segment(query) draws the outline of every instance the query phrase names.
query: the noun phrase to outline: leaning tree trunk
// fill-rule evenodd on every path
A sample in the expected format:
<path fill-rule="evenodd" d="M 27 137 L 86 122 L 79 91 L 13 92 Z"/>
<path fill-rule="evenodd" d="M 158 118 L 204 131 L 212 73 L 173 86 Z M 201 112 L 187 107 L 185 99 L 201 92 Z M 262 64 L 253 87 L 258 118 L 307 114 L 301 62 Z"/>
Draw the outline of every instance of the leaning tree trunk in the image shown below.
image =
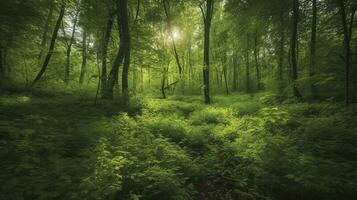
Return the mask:
<path fill-rule="evenodd" d="M 36 85 L 37 82 L 41 79 L 47 68 L 53 53 L 54 48 L 55 46 L 58 33 L 60 26 L 64 16 L 65 8 L 64 2 L 63 1 L 61 6 L 60 13 L 56 23 L 55 28 L 52 35 L 51 42 L 47 55 L 41 69 L 34 80 L 31 85 L 32 87 Z"/>
<path fill-rule="evenodd" d="M 47 42 L 48 33 L 51 20 L 52 20 L 53 13 L 55 6 L 55 0 L 52 0 L 51 3 L 49 11 L 44 28 L 44 34 L 43 32 L 40 48 L 40 52 L 38 58 L 38 65 L 40 65 L 41 64 L 43 55 Z"/>
<path fill-rule="evenodd" d="M 309 73 L 310 77 L 310 81 L 311 95 L 314 99 L 316 95 L 316 89 L 312 80 L 315 75 L 316 67 L 316 43 L 317 25 L 317 0 L 313 0 L 313 4 L 312 6 L 313 10 L 312 23 L 311 35 L 310 48 L 310 71 Z"/>
<path fill-rule="evenodd" d="M 82 85 L 84 81 L 85 73 L 86 75 L 87 61 L 87 55 L 88 57 L 87 48 L 87 34 L 85 30 L 83 31 L 82 46 L 82 62 L 80 76 L 79 80 L 79 84 Z"/>
<path fill-rule="evenodd" d="M 206 0 L 206 13 L 201 6 L 201 9 L 204 21 L 204 65 L 203 72 L 204 92 L 205 103 L 209 104 L 211 103 L 210 90 L 210 74 L 209 76 L 210 68 L 210 60 L 209 56 L 210 44 L 210 35 L 211 23 L 213 14 L 214 0 Z"/>
<path fill-rule="evenodd" d="M 79 11 L 80 10 L 76 11 L 75 17 L 73 23 L 71 36 L 70 41 L 67 47 L 66 56 L 65 76 L 64 81 L 67 86 L 69 82 L 70 71 L 70 69 L 71 63 L 70 65 L 71 59 L 71 55 L 72 47 L 74 43 L 75 37 L 76 28 L 78 20 Z"/>
<path fill-rule="evenodd" d="M 297 49 L 298 49 L 297 45 L 298 39 L 298 33 L 299 13 L 299 0 L 293 0 L 293 23 L 292 36 L 291 47 L 292 67 L 292 73 L 293 89 L 293 93 L 295 97 L 300 98 L 302 97 L 297 87 L 298 71 L 298 54 Z"/>

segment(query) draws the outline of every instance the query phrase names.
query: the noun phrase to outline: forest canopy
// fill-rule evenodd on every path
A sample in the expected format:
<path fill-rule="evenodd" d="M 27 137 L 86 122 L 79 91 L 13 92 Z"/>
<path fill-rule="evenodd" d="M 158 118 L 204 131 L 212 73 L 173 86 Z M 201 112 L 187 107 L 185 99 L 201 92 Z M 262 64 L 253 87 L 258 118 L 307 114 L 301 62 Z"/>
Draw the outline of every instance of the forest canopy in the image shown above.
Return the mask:
<path fill-rule="evenodd" d="M 0 157 L 2 161 L 0 165 L 0 199 L 229 199 L 357 199 L 357 139 L 357 0 L 40 0 L 0 0 Z"/>

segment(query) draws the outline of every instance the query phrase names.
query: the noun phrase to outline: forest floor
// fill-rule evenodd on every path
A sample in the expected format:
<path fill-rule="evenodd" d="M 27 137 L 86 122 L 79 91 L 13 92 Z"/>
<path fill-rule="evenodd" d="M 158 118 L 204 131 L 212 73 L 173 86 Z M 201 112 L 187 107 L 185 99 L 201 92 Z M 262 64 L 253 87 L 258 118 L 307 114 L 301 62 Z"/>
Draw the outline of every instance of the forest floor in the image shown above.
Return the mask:
<path fill-rule="evenodd" d="M 2 183 L 0 187 L 0 199 L 219 199 L 356 199 L 357 188 L 357 107 L 345 108 L 340 104 L 332 102 L 308 103 L 300 103 L 293 100 L 282 100 L 271 94 L 216 96 L 213 105 L 209 106 L 204 105 L 200 96 L 173 96 L 166 100 L 147 97 L 139 97 L 133 98 L 131 105 L 124 108 L 117 103 L 100 101 L 95 106 L 93 98 L 77 95 L 37 95 L 22 93 L 20 94 L 0 94 L 0 179 Z"/>

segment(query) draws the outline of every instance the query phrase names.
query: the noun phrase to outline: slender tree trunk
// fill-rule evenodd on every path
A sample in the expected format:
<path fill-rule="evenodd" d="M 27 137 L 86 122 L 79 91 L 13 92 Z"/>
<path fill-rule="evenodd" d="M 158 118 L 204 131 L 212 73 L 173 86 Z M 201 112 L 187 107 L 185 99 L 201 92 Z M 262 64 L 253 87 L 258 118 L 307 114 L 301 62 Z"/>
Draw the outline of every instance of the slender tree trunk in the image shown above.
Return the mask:
<path fill-rule="evenodd" d="M 238 91 L 238 60 L 237 51 L 238 50 L 234 49 L 233 58 L 233 89 L 234 91 Z"/>
<path fill-rule="evenodd" d="M 106 99 L 113 99 L 114 89 L 115 84 L 116 84 L 119 71 L 119 67 L 122 63 L 124 59 L 124 49 L 123 42 L 121 39 L 120 43 L 120 47 L 118 51 L 117 55 L 113 64 L 113 66 L 109 74 L 108 81 L 106 79 L 107 83 L 107 84 L 103 92 L 102 97 Z"/>
<path fill-rule="evenodd" d="M 74 43 L 75 39 L 75 34 L 78 20 L 79 10 L 79 8 L 76 12 L 75 17 L 73 23 L 71 36 L 70 41 L 68 44 L 67 50 L 66 53 L 66 59 L 65 76 L 64 81 L 66 85 L 69 83 L 70 69 L 71 63 L 71 55 L 72 47 Z"/>
<path fill-rule="evenodd" d="M 174 39 L 172 30 L 171 17 L 169 11 L 170 5 L 168 0 L 164 0 L 162 1 L 163 5 L 165 14 L 170 36 L 172 43 L 174 53 L 176 62 L 179 72 L 180 79 L 182 75 L 182 66 L 180 62 L 179 56 L 177 50 L 175 39 Z"/>
<path fill-rule="evenodd" d="M 165 67 L 164 66 L 163 73 L 163 74 L 161 86 L 161 92 L 164 100 L 165 98 L 166 100 L 166 91 L 165 93 L 166 82 L 169 82 L 165 80 L 167 80 L 167 69 L 169 68 Z"/>
<path fill-rule="evenodd" d="M 130 48 L 131 42 L 129 26 L 128 11 L 128 0 L 120 0 L 119 6 L 120 10 L 122 29 L 122 34 L 124 50 L 124 54 L 125 54 L 123 66 L 122 79 L 122 91 L 125 102 L 127 103 L 129 99 L 129 88 L 128 77 L 130 65 L 130 53 L 131 55 Z"/>
<path fill-rule="evenodd" d="M 210 43 L 210 33 L 212 17 L 213 17 L 214 0 L 206 0 L 206 12 L 204 12 L 202 6 L 201 9 L 203 15 L 204 23 L 204 66 L 203 71 L 204 89 L 205 104 L 209 104 L 211 103 L 210 90 L 210 74 L 209 76 L 210 68 L 210 61 L 209 57 Z"/>
<path fill-rule="evenodd" d="M 114 14 L 110 13 L 107 20 L 106 30 L 104 35 L 102 47 L 102 53 L 101 58 L 102 56 L 101 75 L 101 93 L 103 97 L 107 96 L 107 94 L 105 94 L 107 89 L 107 63 L 108 47 L 111 35 L 114 18 Z"/>
<path fill-rule="evenodd" d="M 280 35 L 279 48 L 278 65 L 278 89 L 281 94 L 283 90 L 283 67 L 284 63 L 285 45 L 285 39 L 284 22 L 284 12 L 282 11 L 280 15 L 280 25 L 279 29 Z"/>
<path fill-rule="evenodd" d="M 49 11 L 44 28 L 44 34 L 43 32 L 40 48 L 40 52 L 38 58 L 38 65 L 40 65 L 41 64 L 44 52 L 47 43 L 47 39 L 49 30 L 50 23 L 52 19 L 53 13 L 55 6 L 55 0 L 52 0 L 51 3 L 49 10 Z"/>
<path fill-rule="evenodd" d="M 256 69 L 257 83 L 257 89 L 260 90 L 261 90 L 261 78 L 259 62 L 259 57 L 258 40 L 258 32 L 256 29 L 255 33 L 254 42 L 254 51 L 255 65 Z"/>
<path fill-rule="evenodd" d="M 80 76 L 79 80 L 79 84 L 82 85 L 84 81 L 85 73 L 86 75 L 87 65 L 87 55 L 88 57 L 87 48 L 87 34 L 85 30 L 83 30 L 82 47 L 82 62 Z"/>
<path fill-rule="evenodd" d="M 53 53 L 54 48 L 55 46 L 58 33 L 60 26 L 64 16 L 65 8 L 64 2 L 62 1 L 61 9 L 60 10 L 60 14 L 58 18 L 56 23 L 55 28 L 52 35 L 51 42 L 48 53 L 42 66 L 41 69 L 34 80 L 31 85 L 32 87 L 36 85 L 36 84 L 41 78 L 45 72 L 47 68 Z"/>
<path fill-rule="evenodd" d="M 248 33 L 247 36 L 247 42 L 246 57 L 246 89 L 247 93 L 250 93 L 251 92 L 250 83 L 250 67 L 249 54 L 250 42 L 250 38 Z"/>
<path fill-rule="evenodd" d="M 227 60 L 227 56 L 225 51 L 223 59 L 223 75 L 225 86 L 227 96 L 228 95 L 229 95 L 228 79 L 227 74 L 227 64 L 228 66 Z"/>
<path fill-rule="evenodd" d="M 350 85 L 351 73 L 350 75 L 351 67 L 351 44 L 350 44 L 352 36 L 352 31 L 354 19 L 354 14 L 355 16 L 356 9 L 353 10 L 351 14 L 351 20 L 350 27 L 348 27 L 345 4 L 344 0 L 339 0 L 340 11 L 342 22 L 344 38 L 345 54 L 345 67 L 346 71 L 345 80 L 345 100 L 346 106 L 349 106 L 351 98 L 350 89 Z"/>
<path fill-rule="evenodd" d="M 312 80 L 315 75 L 316 67 L 316 44 L 317 26 L 317 0 L 313 0 L 312 11 L 313 9 L 312 24 L 311 34 L 310 49 L 310 71 L 309 76 L 310 74 L 310 80 L 311 96 L 314 98 L 316 95 L 316 89 Z"/>
<path fill-rule="evenodd" d="M 293 0 L 293 23 L 292 36 L 291 47 L 292 67 L 292 74 L 293 88 L 293 92 L 295 97 L 300 98 L 302 97 L 297 87 L 298 71 L 298 54 L 297 50 L 298 34 L 299 12 L 299 0 Z"/>

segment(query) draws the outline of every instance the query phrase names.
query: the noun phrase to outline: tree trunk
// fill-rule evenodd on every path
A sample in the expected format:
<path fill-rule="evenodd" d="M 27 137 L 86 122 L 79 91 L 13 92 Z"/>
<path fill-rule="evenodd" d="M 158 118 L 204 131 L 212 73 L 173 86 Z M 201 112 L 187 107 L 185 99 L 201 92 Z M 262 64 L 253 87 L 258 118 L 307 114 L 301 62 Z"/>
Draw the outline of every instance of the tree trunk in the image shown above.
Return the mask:
<path fill-rule="evenodd" d="M 49 30 L 50 23 L 52 19 L 54 9 L 55 5 L 55 0 L 52 0 L 51 3 L 49 10 L 49 11 L 44 28 L 44 34 L 43 32 L 40 48 L 40 52 L 38 58 L 38 65 L 40 65 L 42 61 L 44 51 L 47 43 L 47 39 Z"/>
<path fill-rule="evenodd" d="M 163 73 L 163 74 L 161 86 L 161 92 L 164 100 L 165 98 L 166 100 L 166 93 L 165 89 L 167 80 L 167 74 L 168 70 L 167 69 L 169 68 L 165 67 L 164 66 Z"/>
<path fill-rule="evenodd" d="M 130 62 L 130 35 L 129 30 L 127 0 L 119 0 L 117 5 L 119 13 L 118 14 L 118 20 L 120 40 L 120 47 L 115 60 L 108 79 L 105 94 L 105 98 L 113 98 L 114 87 L 118 77 L 119 69 L 120 64 L 123 63 L 122 82 L 122 89 L 124 100 L 127 104 L 129 98 L 128 75 Z"/>
<path fill-rule="evenodd" d="M 227 57 L 226 52 L 224 52 L 223 63 L 222 61 L 223 67 L 223 75 L 225 86 L 227 96 L 228 95 L 229 95 L 228 79 L 227 74 L 227 65 L 228 65 L 227 61 Z"/>
<path fill-rule="evenodd" d="M 71 60 L 71 56 L 72 46 L 75 40 L 75 35 L 77 23 L 78 22 L 79 8 L 76 12 L 75 17 L 73 23 L 71 36 L 70 41 L 67 47 L 66 55 L 66 59 L 65 76 L 64 81 L 67 86 L 69 82 L 70 71 L 70 69 L 71 63 L 70 65 Z"/>
<path fill-rule="evenodd" d="M 50 47 L 44 62 L 41 68 L 41 69 L 34 80 L 31 85 L 32 87 L 36 85 L 36 84 L 41 78 L 45 72 L 47 68 L 49 63 L 52 56 L 56 41 L 59 29 L 64 16 L 65 8 L 64 2 L 63 1 L 61 6 L 60 13 L 56 23 L 55 28 L 52 35 Z"/>
<path fill-rule="evenodd" d="M 102 96 L 102 97 L 106 99 L 113 99 L 114 89 L 115 84 L 117 81 L 117 79 L 119 71 L 119 67 L 120 65 L 123 61 L 125 55 L 124 54 L 124 49 L 123 42 L 121 39 L 120 43 L 120 47 L 119 49 L 111 70 L 109 75 L 108 80 L 104 80 L 107 82 L 106 88 L 105 86 Z"/>
<path fill-rule="evenodd" d="M 179 72 L 179 75 L 181 79 L 182 73 L 182 66 L 180 62 L 179 56 L 177 50 L 176 44 L 174 39 L 172 30 L 171 17 L 169 11 L 169 1 L 165 0 L 162 1 L 166 17 L 167 25 L 168 25 L 169 33 L 172 43 L 174 53 L 175 57 L 175 58 Z"/>
<path fill-rule="evenodd" d="M 127 103 L 129 99 L 129 89 L 128 76 L 130 64 L 130 48 L 131 42 L 129 26 L 128 11 L 128 0 L 120 0 L 119 3 L 120 13 L 121 17 L 122 33 L 122 37 L 124 49 L 124 54 L 125 54 L 123 66 L 122 77 L 122 91 L 125 102 Z"/>
<path fill-rule="evenodd" d="M 213 15 L 214 0 L 206 0 L 206 12 L 204 12 L 202 6 L 201 9 L 203 15 L 204 23 L 204 65 L 203 72 L 204 92 L 204 96 L 206 105 L 211 103 L 210 90 L 210 83 L 209 79 L 210 77 L 209 73 L 210 69 L 210 63 L 209 54 L 210 46 L 209 48 L 210 42 L 210 35 L 211 23 Z"/>
<path fill-rule="evenodd" d="M 285 39 L 284 22 L 284 11 L 282 11 L 280 15 L 280 26 L 279 30 L 280 34 L 279 48 L 278 65 L 278 89 L 281 94 L 283 91 L 283 71 L 284 59 L 285 49 L 284 51 L 285 43 Z"/>
<path fill-rule="evenodd" d="M 107 63 L 108 47 L 111 35 L 112 28 L 114 15 L 110 13 L 108 17 L 105 34 L 104 35 L 102 47 L 102 55 L 101 76 L 101 93 L 103 97 L 107 95 L 106 93 L 105 95 L 107 88 Z"/>
<path fill-rule="evenodd" d="M 83 84 L 86 71 L 87 65 L 87 54 L 88 56 L 87 49 L 87 34 L 85 30 L 83 30 L 82 47 L 82 62 L 80 76 L 79 80 L 79 84 L 81 85 Z"/>
<path fill-rule="evenodd" d="M 309 76 L 310 74 L 310 80 L 311 96 L 314 98 L 316 95 L 316 90 L 312 79 L 315 75 L 316 67 L 316 43 L 317 25 L 317 0 L 313 0 L 312 11 L 313 9 L 312 24 L 311 38 L 310 47 L 310 71 Z"/>
<path fill-rule="evenodd" d="M 238 60 L 237 51 L 235 48 L 233 51 L 233 90 L 236 91 L 238 90 Z"/>
<path fill-rule="evenodd" d="M 247 34 L 247 42 L 246 57 L 246 92 L 249 93 L 251 92 L 250 83 L 250 66 L 249 55 L 250 39 L 249 34 Z"/>
<path fill-rule="evenodd" d="M 291 47 L 292 67 L 292 73 L 293 89 L 293 93 L 295 97 L 300 98 L 302 97 L 297 87 L 298 71 L 298 55 L 297 51 L 298 33 L 299 13 L 299 0 L 293 0 L 293 21 L 292 36 Z"/>
<path fill-rule="evenodd" d="M 344 0 L 339 0 L 340 11 L 342 22 L 344 38 L 345 54 L 345 67 L 346 71 L 345 80 L 345 100 L 346 106 L 349 106 L 350 102 L 351 95 L 350 92 L 350 85 L 351 73 L 350 75 L 351 67 L 351 44 L 350 44 L 352 36 L 352 31 L 354 19 L 354 17 L 356 10 L 354 9 L 351 14 L 351 20 L 350 27 L 348 27 L 346 12 L 345 4 Z"/>
<path fill-rule="evenodd" d="M 258 40 L 258 32 L 256 29 L 254 39 L 254 55 L 256 71 L 257 83 L 257 90 L 261 90 L 261 78 L 259 62 L 259 57 Z"/>
<path fill-rule="evenodd" d="M 234 49 L 233 58 L 233 89 L 234 91 L 238 91 L 238 58 L 236 49 Z"/>

